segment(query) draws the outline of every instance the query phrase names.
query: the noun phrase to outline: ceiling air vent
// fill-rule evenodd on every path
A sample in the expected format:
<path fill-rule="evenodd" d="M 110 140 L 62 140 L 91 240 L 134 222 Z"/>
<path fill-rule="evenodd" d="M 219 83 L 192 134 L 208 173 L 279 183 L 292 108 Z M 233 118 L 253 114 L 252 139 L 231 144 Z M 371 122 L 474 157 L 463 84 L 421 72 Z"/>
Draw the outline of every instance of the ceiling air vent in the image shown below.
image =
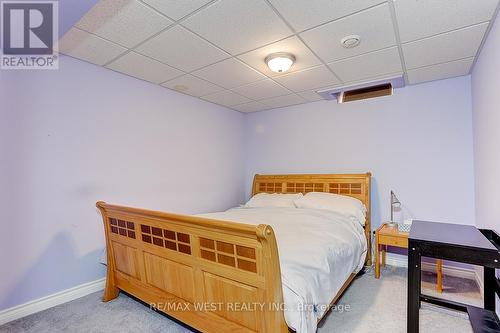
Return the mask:
<path fill-rule="evenodd" d="M 393 94 L 393 90 L 397 88 L 402 88 L 405 84 L 403 76 L 398 75 L 391 77 L 357 84 L 348 86 L 339 86 L 335 88 L 330 88 L 318 91 L 316 92 L 326 100 L 333 100 L 335 99 L 340 103 L 348 102 L 366 99 L 384 96 L 389 96 Z"/>
<path fill-rule="evenodd" d="M 389 96 L 393 94 L 393 88 L 391 82 L 386 84 L 378 85 L 374 86 L 361 88 L 347 91 L 343 91 L 339 94 L 338 99 L 338 103 L 343 103 L 360 100 L 372 98 L 385 96 Z"/>

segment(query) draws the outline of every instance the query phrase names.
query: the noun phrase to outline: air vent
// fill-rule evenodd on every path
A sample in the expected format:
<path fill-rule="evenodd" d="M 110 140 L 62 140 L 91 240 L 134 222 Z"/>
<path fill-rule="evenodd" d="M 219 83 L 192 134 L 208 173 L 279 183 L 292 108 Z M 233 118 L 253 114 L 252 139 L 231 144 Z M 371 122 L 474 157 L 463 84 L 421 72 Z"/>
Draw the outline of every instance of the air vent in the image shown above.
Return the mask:
<path fill-rule="evenodd" d="M 385 84 L 357 89 L 346 91 L 344 91 L 339 94 L 338 101 L 340 103 L 344 103 L 348 102 L 361 100 L 384 96 L 388 96 L 392 95 L 393 91 L 392 83 Z"/>
<path fill-rule="evenodd" d="M 347 86 L 338 86 L 333 88 L 329 88 L 317 91 L 318 94 L 327 100 L 336 100 L 340 103 L 353 101 L 381 96 L 392 95 L 394 89 L 401 88 L 405 85 L 404 79 L 402 75 L 395 76 L 377 80 L 364 82 Z"/>

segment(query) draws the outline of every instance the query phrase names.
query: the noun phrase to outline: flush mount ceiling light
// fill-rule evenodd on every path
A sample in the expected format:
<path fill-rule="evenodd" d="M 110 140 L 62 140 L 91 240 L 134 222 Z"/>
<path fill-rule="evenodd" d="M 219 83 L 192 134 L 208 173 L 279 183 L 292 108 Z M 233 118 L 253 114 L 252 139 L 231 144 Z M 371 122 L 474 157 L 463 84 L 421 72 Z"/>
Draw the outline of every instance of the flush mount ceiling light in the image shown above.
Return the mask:
<path fill-rule="evenodd" d="M 360 43 L 360 36 L 358 35 L 348 35 L 350 36 L 345 36 L 345 37 L 341 39 L 341 45 L 345 48 L 350 49 L 348 48 L 353 48 L 359 45 Z"/>
<path fill-rule="evenodd" d="M 295 56 L 289 53 L 281 52 L 277 52 L 279 53 L 275 53 L 268 55 L 265 59 L 265 61 L 270 70 L 277 73 L 283 73 L 289 70 L 295 61 Z"/>

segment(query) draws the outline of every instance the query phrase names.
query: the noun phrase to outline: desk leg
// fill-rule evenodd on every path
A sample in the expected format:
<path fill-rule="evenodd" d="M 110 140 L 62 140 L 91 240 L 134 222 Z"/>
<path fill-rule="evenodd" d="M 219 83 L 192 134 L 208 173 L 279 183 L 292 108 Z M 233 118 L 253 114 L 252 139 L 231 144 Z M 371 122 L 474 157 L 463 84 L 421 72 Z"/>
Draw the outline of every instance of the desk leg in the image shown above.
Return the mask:
<path fill-rule="evenodd" d="M 420 306 L 421 284 L 421 256 L 418 247 L 410 241 L 408 253 L 408 290 L 407 323 L 407 333 L 419 333 L 419 310 Z"/>
<path fill-rule="evenodd" d="M 495 269 L 490 267 L 484 267 L 484 308 L 488 310 L 495 311 L 495 281 L 496 277 L 495 276 Z"/>
<path fill-rule="evenodd" d="M 375 237 L 375 278 L 378 279 L 379 279 L 380 275 L 380 263 L 379 244 L 379 237 L 378 232 L 376 232 Z"/>

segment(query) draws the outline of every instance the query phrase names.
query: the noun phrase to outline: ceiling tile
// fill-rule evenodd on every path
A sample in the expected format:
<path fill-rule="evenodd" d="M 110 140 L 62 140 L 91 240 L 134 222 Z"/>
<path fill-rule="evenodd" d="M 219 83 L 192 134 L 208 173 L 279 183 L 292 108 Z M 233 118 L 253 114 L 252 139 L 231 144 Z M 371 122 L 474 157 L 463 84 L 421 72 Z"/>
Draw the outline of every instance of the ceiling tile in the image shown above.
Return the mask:
<path fill-rule="evenodd" d="M 229 57 L 229 55 L 191 32 L 179 26 L 176 26 L 159 34 L 137 48 L 137 52 L 144 54 L 187 72 L 203 67 Z"/>
<path fill-rule="evenodd" d="M 214 43 L 231 54 L 236 54 L 251 50 L 286 37 L 293 33 L 288 27 L 268 5 L 262 0 L 243 1 L 239 0 L 220 0 L 195 14 L 182 23 L 185 26 Z"/>
<path fill-rule="evenodd" d="M 288 74 L 279 77 L 273 78 L 278 82 L 290 90 L 298 92 L 317 88 L 325 86 L 332 85 L 340 83 L 340 81 L 323 65 Z"/>
<path fill-rule="evenodd" d="M 193 72 L 194 75 L 218 85 L 227 88 L 232 88 L 260 80 L 266 77 L 234 58 L 228 59 Z"/>
<path fill-rule="evenodd" d="M 164 83 L 162 85 L 168 88 L 187 94 L 197 97 L 214 93 L 223 90 L 223 88 L 211 83 L 191 75 L 187 74 Z"/>
<path fill-rule="evenodd" d="M 329 66 L 341 80 L 345 82 L 354 81 L 396 72 L 402 72 L 402 67 L 397 46 L 383 50 L 377 51 L 331 63 L 328 64 Z"/>
<path fill-rule="evenodd" d="M 218 104 L 226 106 L 232 106 L 249 102 L 251 100 L 243 96 L 237 94 L 231 91 L 226 90 L 224 91 L 223 91 L 208 95 L 201 97 L 202 99 Z"/>
<path fill-rule="evenodd" d="M 136 0 L 101 0 L 75 25 L 77 27 L 105 38 L 127 47 L 133 47 L 147 38 L 169 26 L 172 21 Z"/>
<path fill-rule="evenodd" d="M 389 8 L 386 3 L 358 13 L 307 31 L 300 34 L 308 46 L 312 48 L 318 56 L 326 62 L 330 62 L 384 48 L 396 45 L 396 40 Z M 349 35 L 359 35 L 361 42 L 357 47 L 347 49 L 341 46 L 341 39 Z"/>
<path fill-rule="evenodd" d="M 317 91 L 312 90 L 310 91 L 305 91 L 297 93 L 300 96 L 310 102 L 319 101 L 319 100 L 323 100 L 325 99 L 316 92 Z"/>
<path fill-rule="evenodd" d="M 175 20 L 178 20 L 199 8 L 213 0 L 210 0 L 154 0 L 141 0 L 148 4 L 156 9 L 162 13 Z"/>
<path fill-rule="evenodd" d="M 259 101 L 268 107 L 269 108 L 277 108 L 282 107 L 299 104 L 307 102 L 305 99 L 295 94 L 292 94 L 288 95 L 276 97 L 275 97 Z"/>
<path fill-rule="evenodd" d="M 256 101 L 251 102 L 233 106 L 231 108 L 241 112 L 245 112 L 246 113 L 259 111 L 264 110 L 269 108 L 265 105 L 261 103 Z"/>
<path fill-rule="evenodd" d="M 402 1 L 394 1 L 400 34 L 401 42 L 407 42 L 460 28 L 490 20 L 495 12 L 498 0 L 483 0 L 479 1 L 469 0 L 406 0 Z"/>
<path fill-rule="evenodd" d="M 402 46 L 407 69 L 412 69 L 429 65 L 447 62 L 468 57 L 474 56 L 477 52 L 488 25 L 487 23 L 477 25 L 420 40 L 404 44 Z"/>
<path fill-rule="evenodd" d="M 238 56 L 239 59 L 268 76 L 272 77 L 282 75 L 282 74 L 271 71 L 265 62 L 265 58 L 270 54 L 278 52 L 286 52 L 295 55 L 296 61 L 290 69 L 291 72 L 315 66 L 321 64 L 320 60 L 303 44 L 298 37 L 294 36 L 286 39 Z"/>
<path fill-rule="evenodd" d="M 474 58 L 475 57 L 468 58 L 459 60 L 420 68 L 408 71 L 408 80 L 410 84 L 414 84 L 441 79 L 449 78 L 457 76 L 465 75 L 469 74 Z"/>
<path fill-rule="evenodd" d="M 166 81 L 183 74 L 183 72 L 157 61 L 134 52 L 128 52 L 105 67 L 148 81 L 158 84 Z"/>
<path fill-rule="evenodd" d="M 64 54 L 90 62 L 99 65 L 103 65 L 115 58 L 121 54 L 127 51 L 127 49 L 116 44 L 76 28 L 73 28 L 63 36 L 59 42 L 59 51 Z"/>
<path fill-rule="evenodd" d="M 232 89 L 239 94 L 255 100 L 290 94 L 292 92 L 276 83 L 270 79 L 260 81 Z"/>
<path fill-rule="evenodd" d="M 270 0 L 271 3 L 295 29 L 297 31 L 301 31 L 342 17 L 381 3 L 386 0 L 342 0 L 338 1 L 326 0 L 318 0 L 296 1 L 290 6 L 290 0 Z"/>

